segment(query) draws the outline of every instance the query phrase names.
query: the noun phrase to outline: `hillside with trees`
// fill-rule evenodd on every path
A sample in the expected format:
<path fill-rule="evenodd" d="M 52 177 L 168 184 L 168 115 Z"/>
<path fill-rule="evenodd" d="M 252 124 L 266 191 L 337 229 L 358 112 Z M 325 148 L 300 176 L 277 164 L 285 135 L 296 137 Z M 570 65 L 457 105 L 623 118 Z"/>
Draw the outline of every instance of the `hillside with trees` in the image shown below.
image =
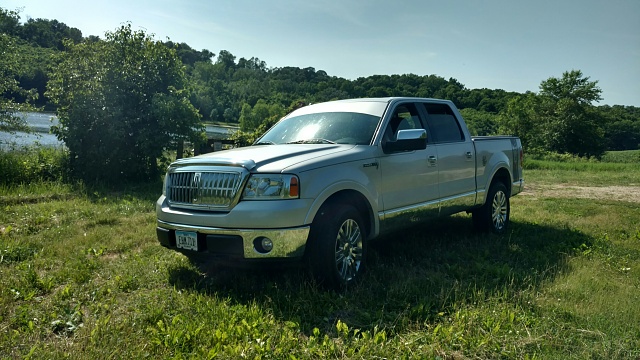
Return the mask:
<path fill-rule="evenodd" d="M 191 124 L 192 116 L 181 113 L 191 107 L 201 122 L 237 125 L 242 131 L 235 136 L 238 145 L 246 145 L 291 109 L 310 103 L 346 98 L 400 96 L 431 97 L 452 100 L 460 109 L 474 135 L 514 134 L 520 136 L 528 153 L 558 152 L 581 156 L 598 157 L 608 150 L 631 150 L 640 148 L 640 109 L 632 106 L 616 105 L 596 105 L 602 98 L 602 91 L 596 83 L 579 70 L 569 70 L 560 76 L 542 80 L 539 92 L 518 93 L 497 89 L 469 89 L 455 78 L 446 79 L 436 75 L 397 74 L 362 77 L 352 80 L 337 77 L 312 67 L 270 67 L 257 57 L 237 59 L 230 51 L 220 50 L 217 54 L 206 49 L 197 50 L 184 43 L 156 41 L 142 31 L 133 31 L 130 24 L 100 37 L 94 35 L 84 36 L 80 30 L 55 20 L 29 19 L 23 22 L 18 12 L 0 8 L 0 42 L 4 51 L 0 56 L 0 130 L 20 129 L 21 123 L 11 113 L 35 108 L 58 112 L 64 127 L 71 110 L 80 111 L 69 99 L 78 95 L 60 87 L 65 73 L 76 72 L 86 81 L 91 81 L 91 69 L 82 64 L 80 54 L 102 49 L 124 48 L 132 53 L 120 59 L 89 56 L 110 79 L 99 86 L 115 86 L 128 91 L 145 104 L 142 108 L 149 116 L 141 117 L 144 127 L 157 128 L 153 119 L 164 118 L 179 122 L 179 116 L 186 116 Z M 133 66 L 146 67 L 169 66 L 140 60 L 145 51 L 163 53 L 180 63 L 171 64 L 173 80 L 157 79 L 158 73 L 146 68 L 130 76 L 118 79 L 116 74 L 127 73 Z M 157 93 L 174 98 L 141 99 L 135 93 L 144 93 L 140 76 L 153 78 L 148 80 Z M 62 128 L 56 133 L 68 145 L 87 135 Z M 152 45 L 127 47 L 125 38 L 119 37 L 124 30 Z M 108 120 L 128 111 L 127 103 L 97 121 L 105 125 L 113 122 Z M 158 155 L 157 150 L 148 148 L 145 162 Z M 176 136 L 187 139 L 195 136 L 186 131 Z M 88 113 L 98 114 L 94 110 L 87 108 Z M 150 136 L 155 142 L 162 138 Z M 174 115 L 157 114 L 166 111 Z"/>

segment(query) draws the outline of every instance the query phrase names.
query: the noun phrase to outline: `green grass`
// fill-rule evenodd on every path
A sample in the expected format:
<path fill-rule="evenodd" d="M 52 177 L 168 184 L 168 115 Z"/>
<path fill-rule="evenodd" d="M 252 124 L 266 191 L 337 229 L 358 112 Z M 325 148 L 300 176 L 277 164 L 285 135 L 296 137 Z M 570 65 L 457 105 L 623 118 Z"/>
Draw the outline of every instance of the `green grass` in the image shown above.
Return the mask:
<path fill-rule="evenodd" d="M 294 269 L 241 270 L 218 267 L 204 274 L 183 256 L 159 246 L 155 237 L 154 204 L 161 186 L 157 184 L 115 192 L 61 184 L 36 182 L 28 185 L 0 187 L 0 358 L 264 358 L 287 359 L 326 358 L 443 358 L 635 359 L 640 357 L 640 216 L 639 202 L 591 199 L 523 194 L 512 198 L 512 227 L 504 237 L 473 232 L 470 216 L 461 214 L 381 240 L 372 247 L 369 268 L 360 286 L 342 294 L 322 290 L 302 271 Z M 572 168 L 556 162 L 526 171 L 527 184 L 540 189 L 550 185 L 603 186 L 626 186 L 639 176 L 637 166 L 587 164 Z"/>
<path fill-rule="evenodd" d="M 640 164 L 640 150 L 630 150 L 626 151 L 614 151 L 606 152 L 602 159 L 603 162 L 626 163 L 635 163 L 636 165 Z"/>
<path fill-rule="evenodd" d="M 640 185 L 640 163 L 622 163 L 600 162 L 585 161 L 581 162 L 557 162 L 545 160 L 537 160 L 525 159 L 524 163 L 525 173 L 535 170 L 534 176 L 536 181 L 546 184 L 569 184 L 587 186 L 622 185 Z M 529 180 L 527 175 L 525 181 Z"/>

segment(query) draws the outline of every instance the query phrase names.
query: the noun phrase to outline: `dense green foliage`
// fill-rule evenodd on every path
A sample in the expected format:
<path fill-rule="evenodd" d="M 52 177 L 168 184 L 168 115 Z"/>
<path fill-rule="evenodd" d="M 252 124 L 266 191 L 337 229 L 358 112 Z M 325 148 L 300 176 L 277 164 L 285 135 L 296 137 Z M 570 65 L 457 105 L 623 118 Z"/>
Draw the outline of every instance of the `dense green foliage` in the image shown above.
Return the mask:
<path fill-rule="evenodd" d="M 68 154 L 66 150 L 49 147 L 44 147 L 32 146 L 16 149 L 0 150 L 0 184 L 13 186 L 21 184 L 28 184 L 32 182 L 49 181 L 57 182 L 67 179 L 68 163 Z"/>
<path fill-rule="evenodd" d="M 83 40 L 80 30 L 68 26 L 55 20 L 37 19 L 28 19 L 24 24 L 20 24 L 20 17 L 18 12 L 0 8 L 0 34 L 12 40 L 7 47 L 4 43 L 2 48 L 9 50 L 6 54 L 11 54 L 13 61 L 10 68 L 3 64 L 0 69 L 11 70 L 11 79 L 15 80 L 19 89 L 14 88 L 7 92 L 2 92 L 3 97 L 14 98 L 19 103 L 31 102 L 40 107 L 47 107 L 47 110 L 55 110 L 45 95 L 46 87 L 50 72 L 57 60 L 57 56 L 63 48 L 63 39 L 71 39 L 76 43 Z M 0 81 L 4 80 L 6 74 L 2 74 Z M 33 109 L 18 109 L 21 111 Z"/>
<path fill-rule="evenodd" d="M 601 89 L 597 85 L 597 81 L 591 81 L 578 70 L 563 73 L 562 78 L 550 78 L 542 82 L 540 86 L 541 90 L 539 94 L 528 93 L 511 99 L 501 117 L 501 131 L 517 135 L 522 139 L 524 147 L 535 152 L 542 151 L 549 151 L 562 154 L 566 153 L 581 156 L 601 156 L 606 149 L 605 132 L 605 116 L 591 103 L 600 100 Z"/>
<path fill-rule="evenodd" d="M 41 19 L 41 18 L 36 19 L 30 18 L 22 24 L 20 22 L 20 17 L 17 11 L 12 11 L 0 8 L 0 32 L 23 39 L 28 43 L 45 48 L 54 48 L 60 50 L 64 50 L 64 40 L 69 39 L 76 43 L 83 41 L 83 37 L 80 30 L 69 26 L 56 20 Z"/>
<path fill-rule="evenodd" d="M 242 270 L 217 267 L 205 272 L 182 255 L 159 246 L 155 237 L 155 215 L 153 206 L 160 183 L 117 191 L 36 181 L 18 185 L 0 185 L 0 309 L 0 358 L 93 359 L 121 358 L 328 359 L 637 359 L 640 355 L 640 241 L 640 188 L 628 185 L 640 178 L 640 168 L 635 164 L 609 164 L 592 160 L 566 159 L 562 162 L 542 161 L 538 169 L 526 171 L 527 191 L 512 198 L 511 229 L 503 236 L 475 233 L 469 215 L 461 214 L 387 237 L 370 248 L 370 264 L 360 286 L 339 294 L 321 289 L 303 271 L 267 269 Z M 31 155 L 14 153 L 16 165 L 28 161 Z"/>
<path fill-rule="evenodd" d="M 640 108 L 636 107 L 615 105 L 617 106 L 602 106 L 598 108 L 602 117 L 604 118 L 605 142 L 606 149 L 611 150 L 629 150 L 640 149 Z"/>
<path fill-rule="evenodd" d="M 143 31 L 133 31 L 128 24 L 112 33 L 106 33 L 106 41 L 75 44 L 67 41 L 63 59 L 50 77 L 47 95 L 57 104 L 59 123 L 53 130 L 69 149 L 71 167 L 75 175 L 83 179 L 94 181 L 118 182 L 124 180 L 154 179 L 159 176 L 159 160 L 175 141 L 197 141 L 199 134 L 199 115 L 188 100 L 182 64 L 175 51 L 151 39 Z"/>
<path fill-rule="evenodd" d="M 613 151 L 605 153 L 602 158 L 602 161 L 606 162 L 619 163 L 640 163 L 640 150 L 628 150 L 626 151 Z"/>
<path fill-rule="evenodd" d="M 18 77 L 20 64 L 19 57 L 19 49 L 14 38 L 4 33 L 0 33 L 0 131 L 6 132 L 19 131 L 29 131 L 23 118 L 17 115 L 16 112 L 21 111 L 28 111 L 33 109 L 30 104 L 37 96 L 36 90 L 28 90 L 20 86 L 16 78 Z"/>

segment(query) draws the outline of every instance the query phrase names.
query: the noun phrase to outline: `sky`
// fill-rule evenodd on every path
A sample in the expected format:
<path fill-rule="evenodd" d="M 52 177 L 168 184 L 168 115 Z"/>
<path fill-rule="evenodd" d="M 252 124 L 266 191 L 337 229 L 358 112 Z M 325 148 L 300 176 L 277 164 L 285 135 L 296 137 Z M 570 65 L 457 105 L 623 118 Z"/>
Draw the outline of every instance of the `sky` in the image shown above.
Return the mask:
<path fill-rule="evenodd" d="M 136 29 L 144 30 L 158 40 L 185 43 L 198 50 L 206 49 L 216 54 L 225 49 L 238 58 L 257 57 L 271 67 L 292 66 L 326 71 L 328 75 L 352 80 L 373 75 L 412 74 L 455 78 L 469 89 L 484 88 L 521 92 L 538 92 L 540 83 L 551 77 L 561 78 L 564 71 L 580 70 L 601 88 L 603 100 L 596 104 L 640 106 L 640 0 L 535 0 L 395 0 L 319 0 L 305 1 L 283 0 L 82 0 L 2 0 L 1 8 L 20 11 L 22 21 L 32 18 L 54 19 L 81 30 L 83 36 L 96 35 L 101 37 L 128 22 Z"/>

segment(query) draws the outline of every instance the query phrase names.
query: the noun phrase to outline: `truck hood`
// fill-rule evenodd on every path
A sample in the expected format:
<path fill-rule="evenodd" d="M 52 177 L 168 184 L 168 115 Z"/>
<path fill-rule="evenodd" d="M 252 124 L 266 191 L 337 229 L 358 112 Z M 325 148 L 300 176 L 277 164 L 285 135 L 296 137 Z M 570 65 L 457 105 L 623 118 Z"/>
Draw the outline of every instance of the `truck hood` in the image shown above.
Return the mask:
<path fill-rule="evenodd" d="M 364 148 L 364 146 L 333 144 L 286 144 L 282 145 L 265 145 L 251 146 L 216 152 L 178 160 L 172 164 L 176 166 L 203 165 L 240 166 L 252 172 L 278 172 L 293 171 L 294 167 L 299 171 L 322 166 L 324 162 L 334 159 L 331 163 L 335 163 L 335 157 L 337 156 L 347 161 L 363 157 L 358 155 L 361 151 L 353 152 L 354 148 Z M 349 153 L 354 153 L 354 159 Z"/>

